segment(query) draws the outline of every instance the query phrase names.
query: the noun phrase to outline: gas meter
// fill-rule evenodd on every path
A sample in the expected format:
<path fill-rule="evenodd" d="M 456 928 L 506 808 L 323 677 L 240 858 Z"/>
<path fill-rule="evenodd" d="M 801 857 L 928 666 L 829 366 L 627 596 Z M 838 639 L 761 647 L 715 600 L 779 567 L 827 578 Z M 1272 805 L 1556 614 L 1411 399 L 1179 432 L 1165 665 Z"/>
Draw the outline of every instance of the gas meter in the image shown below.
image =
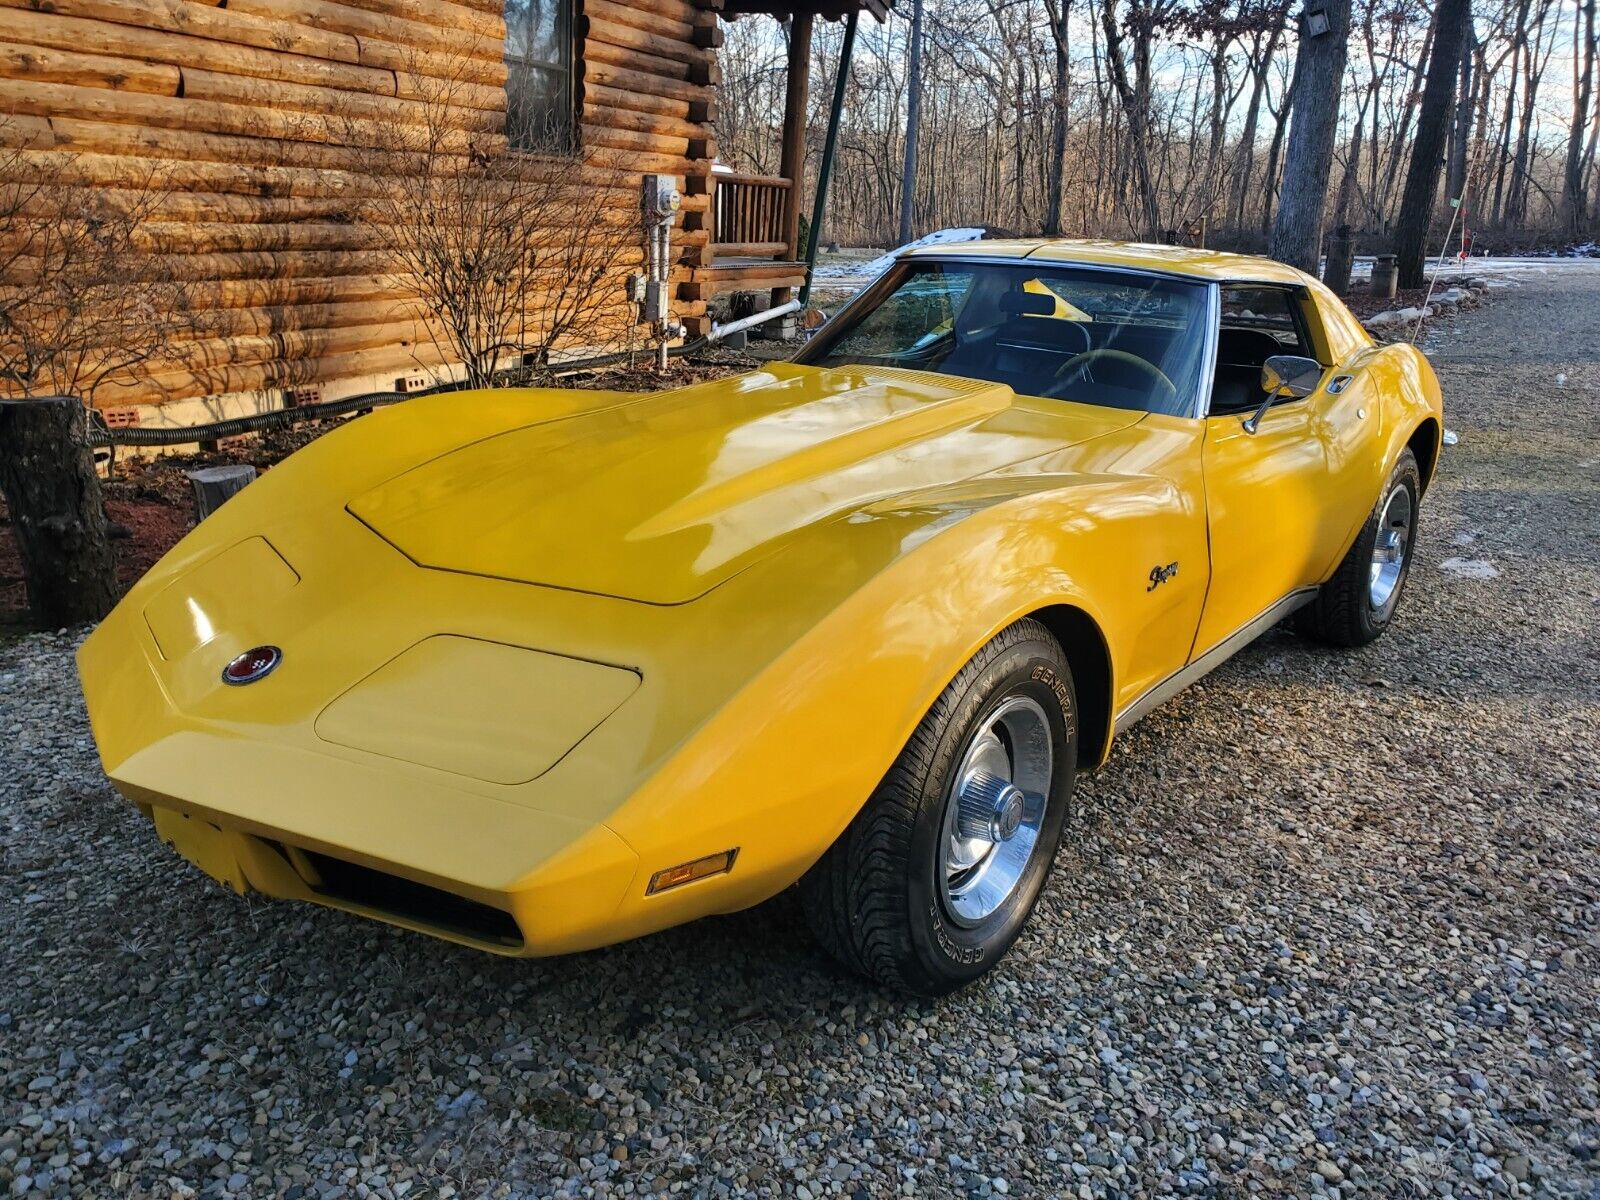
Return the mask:
<path fill-rule="evenodd" d="M 640 320 L 650 325 L 658 340 L 657 361 L 660 368 L 665 369 L 667 341 L 681 335 L 681 326 L 673 318 L 670 310 L 671 266 L 671 229 L 683 202 L 674 176 L 663 174 L 646 174 L 642 178 L 641 209 L 646 237 L 646 272 L 642 281 L 630 280 L 630 295 L 639 306 Z"/>

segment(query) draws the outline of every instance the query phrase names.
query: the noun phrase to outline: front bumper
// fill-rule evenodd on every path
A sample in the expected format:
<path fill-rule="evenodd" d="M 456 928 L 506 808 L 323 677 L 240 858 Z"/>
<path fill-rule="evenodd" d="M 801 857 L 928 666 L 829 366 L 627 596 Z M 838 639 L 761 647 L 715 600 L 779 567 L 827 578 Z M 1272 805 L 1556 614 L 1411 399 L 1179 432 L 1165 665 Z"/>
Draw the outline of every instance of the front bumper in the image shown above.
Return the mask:
<path fill-rule="evenodd" d="M 604 825 L 580 827 L 561 817 L 471 793 L 420 784 L 418 780 L 292 748 L 186 732 L 168 736 L 120 764 L 111 775 L 116 787 L 150 816 L 160 837 L 210 876 L 237 891 L 319 903 L 502 954 L 545 955 L 585 949 L 619 940 L 616 915 L 639 869 L 636 855 Z"/>

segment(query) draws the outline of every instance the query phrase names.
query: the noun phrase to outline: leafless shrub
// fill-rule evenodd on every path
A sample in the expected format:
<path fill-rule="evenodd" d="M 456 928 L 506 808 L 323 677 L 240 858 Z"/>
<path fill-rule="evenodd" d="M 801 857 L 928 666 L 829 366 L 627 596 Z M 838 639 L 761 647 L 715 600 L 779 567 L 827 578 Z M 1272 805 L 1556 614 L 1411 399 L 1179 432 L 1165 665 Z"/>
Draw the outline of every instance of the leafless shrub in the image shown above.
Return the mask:
<path fill-rule="evenodd" d="M 462 364 L 469 387 L 491 387 L 509 366 L 520 379 L 547 373 L 558 349 L 601 349 L 616 344 L 631 325 L 622 307 L 630 250 L 641 244 L 638 223 L 620 219 L 600 188 L 619 173 L 603 154 L 572 149 L 565 131 L 551 127 L 533 150 L 511 150 L 500 130 L 483 128 L 484 114 L 455 102 L 464 84 L 459 77 L 440 79 L 435 65 L 432 75 L 411 72 L 411 123 L 390 122 L 374 137 L 370 124 L 344 140 L 364 147 L 379 190 L 358 211 L 394 260 L 395 273 L 416 296 L 418 315 L 441 358 Z"/>
<path fill-rule="evenodd" d="M 202 332 L 203 318 L 191 307 L 186 284 L 164 277 L 145 249 L 149 221 L 163 195 L 163 180 L 153 173 L 115 191 L 79 181 L 71 154 L 30 156 L 23 148 L 0 150 L 0 395 L 76 395 L 91 403 L 102 386 L 131 384 L 164 367 L 181 364 L 183 342 Z M 0 116 L 0 136 L 9 120 Z"/>

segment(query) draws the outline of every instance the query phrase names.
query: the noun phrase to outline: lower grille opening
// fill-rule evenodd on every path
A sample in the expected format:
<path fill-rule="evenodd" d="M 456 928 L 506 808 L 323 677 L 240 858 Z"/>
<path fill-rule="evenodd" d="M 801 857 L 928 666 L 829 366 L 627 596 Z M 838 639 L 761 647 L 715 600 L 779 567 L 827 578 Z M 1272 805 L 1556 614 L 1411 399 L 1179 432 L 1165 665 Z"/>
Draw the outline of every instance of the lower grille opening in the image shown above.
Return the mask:
<path fill-rule="evenodd" d="M 315 870 L 321 881 L 311 886 L 319 895 L 396 916 L 426 927 L 507 948 L 518 948 L 524 943 L 521 931 L 508 912 L 433 887 L 420 884 L 391 874 L 310 851 L 298 850 Z"/>

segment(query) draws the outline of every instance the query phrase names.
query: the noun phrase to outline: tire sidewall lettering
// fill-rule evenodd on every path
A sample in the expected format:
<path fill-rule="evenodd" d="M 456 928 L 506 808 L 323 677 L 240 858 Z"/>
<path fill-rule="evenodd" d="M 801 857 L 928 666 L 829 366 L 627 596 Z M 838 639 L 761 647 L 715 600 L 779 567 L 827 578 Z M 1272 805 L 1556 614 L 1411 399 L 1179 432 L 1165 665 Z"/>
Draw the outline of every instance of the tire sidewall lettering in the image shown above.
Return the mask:
<path fill-rule="evenodd" d="M 1069 742 L 1075 741 L 1077 733 L 1073 697 L 1071 689 L 1054 668 L 1044 663 L 1036 663 L 1030 674 L 1030 678 L 1047 686 L 1057 698 Z"/>
<path fill-rule="evenodd" d="M 969 967 L 979 965 L 985 957 L 985 948 L 982 944 L 964 946 L 958 943 L 951 937 L 939 904 L 935 902 L 929 905 L 929 915 L 935 942 L 950 960 L 960 965 Z"/>

